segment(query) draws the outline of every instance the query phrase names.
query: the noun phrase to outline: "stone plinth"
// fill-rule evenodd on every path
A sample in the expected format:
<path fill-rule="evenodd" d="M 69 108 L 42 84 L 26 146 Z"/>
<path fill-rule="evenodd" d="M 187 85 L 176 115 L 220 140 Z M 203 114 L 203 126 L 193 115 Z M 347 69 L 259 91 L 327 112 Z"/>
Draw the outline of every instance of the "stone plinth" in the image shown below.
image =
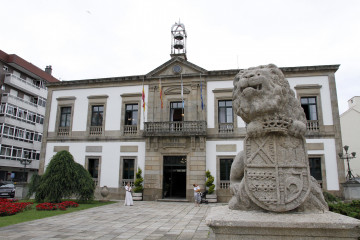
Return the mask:
<path fill-rule="evenodd" d="M 356 219 L 331 212 L 319 213 L 274 213 L 254 211 L 249 211 L 231 210 L 226 206 L 213 207 L 206 219 L 207 226 L 211 227 L 216 236 L 216 239 L 247 239 L 258 240 L 262 239 L 271 240 L 279 239 L 284 240 L 305 240 L 350 239 L 357 239 L 360 235 L 360 221 Z"/>
<path fill-rule="evenodd" d="M 360 183 L 358 182 L 349 182 L 349 181 L 342 184 L 344 190 L 344 194 L 345 200 L 360 200 Z"/>

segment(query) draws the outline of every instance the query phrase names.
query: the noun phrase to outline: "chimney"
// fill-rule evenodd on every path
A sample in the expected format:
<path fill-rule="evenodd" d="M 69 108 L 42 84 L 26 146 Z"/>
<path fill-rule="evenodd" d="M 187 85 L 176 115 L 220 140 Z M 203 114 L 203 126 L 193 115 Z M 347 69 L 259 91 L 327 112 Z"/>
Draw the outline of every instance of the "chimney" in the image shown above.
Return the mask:
<path fill-rule="evenodd" d="M 46 66 L 45 71 L 47 73 L 51 75 L 52 75 L 52 67 L 53 66 L 50 65 Z"/>

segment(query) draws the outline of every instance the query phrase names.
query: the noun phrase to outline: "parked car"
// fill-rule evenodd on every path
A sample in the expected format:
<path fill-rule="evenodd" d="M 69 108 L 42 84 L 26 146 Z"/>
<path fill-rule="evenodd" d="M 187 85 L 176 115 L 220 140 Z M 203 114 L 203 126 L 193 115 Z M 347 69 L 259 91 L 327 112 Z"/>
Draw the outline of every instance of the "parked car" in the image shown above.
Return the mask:
<path fill-rule="evenodd" d="M 0 186 L 0 197 L 7 197 L 14 198 L 15 194 L 15 185 L 12 183 L 6 183 Z"/>

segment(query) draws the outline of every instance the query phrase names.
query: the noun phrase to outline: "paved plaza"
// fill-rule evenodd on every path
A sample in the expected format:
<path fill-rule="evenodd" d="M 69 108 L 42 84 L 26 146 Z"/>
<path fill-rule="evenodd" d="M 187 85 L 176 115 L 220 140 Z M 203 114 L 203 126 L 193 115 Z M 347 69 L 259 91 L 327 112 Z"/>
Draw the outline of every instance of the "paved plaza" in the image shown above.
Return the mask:
<path fill-rule="evenodd" d="M 215 239 L 215 234 L 206 226 L 205 219 L 211 207 L 218 206 L 224 204 L 203 204 L 196 208 L 193 203 L 144 201 L 134 202 L 135 206 L 124 206 L 124 201 L 120 201 L 116 203 L 104 206 L 66 214 L 0 228 L 0 239 L 17 239 L 21 240 L 36 239 L 100 239 L 104 240 L 111 239 Z"/>

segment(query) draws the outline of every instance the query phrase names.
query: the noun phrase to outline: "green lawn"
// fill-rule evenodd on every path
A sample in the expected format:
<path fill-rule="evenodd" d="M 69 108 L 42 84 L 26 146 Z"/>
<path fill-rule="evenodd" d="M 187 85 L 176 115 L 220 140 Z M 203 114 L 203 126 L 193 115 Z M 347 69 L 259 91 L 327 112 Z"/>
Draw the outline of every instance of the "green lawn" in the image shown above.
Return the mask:
<path fill-rule="evenodd" d="M 16 214 L 11 216 L 0 217 L 0 227 L 2 227 L 15 224 L 44 218 L 73 212 L 95 207 L 101 206 L 114 203 L 116 202 L 110 202 L 112 201 L 106 202 L 92 201 L 91 203 L 84 203 L 78 202 L 79 204 L 80 205 L 76 208 L 68 208 L 68 209 L 64 211 L 60 210 L 46 211 L 37 211 L 35 207 L 39 203 L 34 203 L 31 210 L 27 210 Z M 28 200 L 30 201 L 22 201 L 25 202 L 33 202 L 33 200 Z"/>

